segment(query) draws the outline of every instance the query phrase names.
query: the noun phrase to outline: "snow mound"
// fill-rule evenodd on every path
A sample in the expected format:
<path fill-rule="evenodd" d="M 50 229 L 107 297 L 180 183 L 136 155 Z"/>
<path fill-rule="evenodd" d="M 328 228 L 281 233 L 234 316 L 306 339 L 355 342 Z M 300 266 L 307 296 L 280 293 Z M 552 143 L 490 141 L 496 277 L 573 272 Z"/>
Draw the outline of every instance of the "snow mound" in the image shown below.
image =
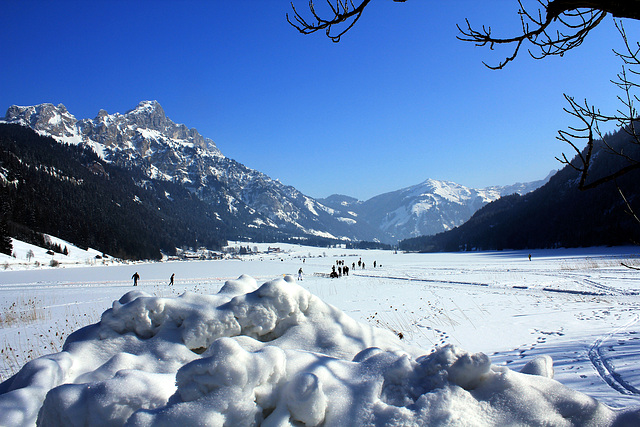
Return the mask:
<path fill-rule="evenodd" d="M 493 365 L 484 353 L 470 354 L 451 345 L 426 351 L 409 347 L 392 332 L 357 322 L 296 284 L 291 277 L 278 278 L 258 286 L 254 279 L 245 275 L 226 283 L 217 295 L 184 294 L 175 298 L 152 297 L 138 290 L 127 293 L 104 312 L 100 322 L 72 333 L 61 352 L 28 362 L 16 375 L 0 385 L 0 425 L 80 426 L 125 425 L 139 426 L 176 425 L 352 426 L 359 425 L 621 425 L 640 423 L 640 411 L 616 411 L 553 380 L 553 366 L 550 357 L 534 359 L 519 372 Z"/>

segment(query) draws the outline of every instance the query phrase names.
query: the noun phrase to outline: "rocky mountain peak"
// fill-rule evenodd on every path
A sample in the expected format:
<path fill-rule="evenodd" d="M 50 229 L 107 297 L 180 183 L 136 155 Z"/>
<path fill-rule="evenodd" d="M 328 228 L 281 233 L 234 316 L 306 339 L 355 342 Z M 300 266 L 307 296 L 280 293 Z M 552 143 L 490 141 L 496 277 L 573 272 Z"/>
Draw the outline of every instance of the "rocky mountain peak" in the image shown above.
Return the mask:
<path fill-rule="evenodd" d="M 167 158 L 185 158 L 184 150 L 200 150 L 202 155 L 215 156 L 223 156 L 213 141 L 200 135 L 196 129 L 190 129 L 182 124 L 176 124 L 167 117 L 164 110 L 158 101 L 141 101 L 135 108 L 123 114 L 119 113 L 110 114 L 102 108 L 94 119 L 84 119 L 79 121 L 61 104 L 56 107 L 51 103 L 45 103 L 33 106 L 23 107 L 14 105 L 9 108 L 3 122 L 10 123 L 18 123 L 68 143 L 84 143 L 98 150 L 101 156 L 105 154 L 109 157 L 133 149 L 144 157 L 159 153 L 174 153 L 163 156 Z M 173 171 L 173 164 L 168 168 Z M 158 159 L 149 159 L 150 162 Z M 107 148 L 105 152 L 101 147 Z"/>
<path fill-rule="evenodd" d="M 169 125 L 176 125 L 167 118 L 163 109 L 159 103 L 155 101 L 142 101 L 134 109 L 130 110 L 123 115 L 127 121 L 136 126 L 141 128 L 145 128 L 160 131 L 164 131 Z"/>
<path fill-rule="evenodd" d="M 8 108 L 4 121 L 11 123 L 18 123 L 30 127 L 39 132 L 43 132 L 58 137 L 66 137 L 72 135 L 77 121 L 75 117 L 67 111 L 66 107 L 62 104 L 56 106 L 51 103 L 45 103 L 32 106 L 21 106 L 13 105 Z"/>
<path fill-rule="evenodd" d="M 108 112 L 106 110 L 102 109 L 100 109 L 96 117 L 96 119 L 100 119 L 105 117 L 108 116 Z"/>
<path fill-rule="evenodd" d="M 133 109 L 128 112 L 161 112 L 162 115 L 164 115 L 164 111 L 160 104 L 157 100 L 148 100 L 144 101 L 140 101 L 137 106 Z"/>

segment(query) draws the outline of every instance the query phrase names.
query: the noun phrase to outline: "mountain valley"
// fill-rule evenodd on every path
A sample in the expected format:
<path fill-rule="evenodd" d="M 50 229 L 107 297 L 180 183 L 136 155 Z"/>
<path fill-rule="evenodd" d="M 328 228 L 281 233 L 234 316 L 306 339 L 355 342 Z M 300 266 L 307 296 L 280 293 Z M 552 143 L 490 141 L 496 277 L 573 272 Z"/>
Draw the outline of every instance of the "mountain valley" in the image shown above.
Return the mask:
<path fill-rule="evenodd" d="M 237 161 L 224 156 L 212 140 L 203 136 L 195 129 L 171 121 L 157 101 L 144 101 L 128 112 L 110 114 L 101 109 L 94 119 L 78 119 L 62 105 L 44 104 L 24 107 L 10 106 L 3 121 L 3 126 L 15 124 L 32 129 L 43 137 L 50 137 L 63 145 L 88 148 L 97 156 L 90 165 L 94 173 L 102 174 L 107 167 L 115 167 L 139 188 L 154 191 L 154 196 L 171 205 L 172 192 L 158 189 L 171 185 L 190 194 L 204 204 L 192 214 L 208 216 L 221 223 L 214 228 L 219 230 L 219 240 L 242 239 L 261 241 L 301 240 L 311 244 L 364 241 L 395 244 L 400 240 L 449 230 L 464 223 L 479 209 L 502 196 L 513 193 L 524 194 L 544 184 L 548 179 L 526 184 L 482 189 L 471 189 L 452 182 L 429 179 L 420 184 L 360 201 L 348 196 L 333 195 L 324 199 L 315 199 L 258 171 L 248 168 Z M 0 178 L 7 184 L 11 170 L 1 164 Z M 21 222 L 19 217 L 6 213 L 14 223 Z"/>

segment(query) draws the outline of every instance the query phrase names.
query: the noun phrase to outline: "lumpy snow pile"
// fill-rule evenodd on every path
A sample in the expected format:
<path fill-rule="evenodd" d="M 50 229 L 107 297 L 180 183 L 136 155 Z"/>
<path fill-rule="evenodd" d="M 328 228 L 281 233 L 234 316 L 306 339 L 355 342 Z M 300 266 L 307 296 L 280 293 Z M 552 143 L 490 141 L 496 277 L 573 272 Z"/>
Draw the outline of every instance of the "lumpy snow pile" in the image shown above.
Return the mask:
<path fill-rule="evenodd" d="M 471 354 L 450 345 L 426 352 L 407 346 L 392 332 L 359 323 L 300 287 L 288 276 L 259 285 L 251 277 L 244 276 L 226 283 L 217 295 L 184 294 L 176 298 L 151 297 L 140 291 L 129 292 L 104 313 L 100 322 L 74 332 L 66 342 L 63 351 L 28 362 L 16 375 L 0 385 L 0 425 L 82 426 L 91 425 L 173 426 L 177 425 L 240 426 L 481 425 L 640 425 L 640 410 L 616 411 L 553 380 L 553 364 L 548 356 L 533 360 L 519 372 L 493 365 L 483 353 Z"/>

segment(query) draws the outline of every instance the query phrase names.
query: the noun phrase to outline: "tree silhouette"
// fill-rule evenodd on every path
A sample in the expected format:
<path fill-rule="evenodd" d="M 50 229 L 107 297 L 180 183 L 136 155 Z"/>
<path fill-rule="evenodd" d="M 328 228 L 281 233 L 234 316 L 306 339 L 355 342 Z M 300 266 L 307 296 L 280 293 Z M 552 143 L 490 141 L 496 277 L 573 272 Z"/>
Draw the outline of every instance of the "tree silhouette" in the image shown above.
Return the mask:
<path fill-rule="evenodd" d="M 8 233 L 7 221 L 4 215 L 0 219 L 0 252 L 7 255 L 11 255 L 13 248 L 12 244 L 12 240 Z"/>
<path fill-rule="evenodd" d="M 480 46 L 487 46 L 492 50 L 498 45 L 510 46 L 511 50 L 504 60 L 496 65 L 484 64 L 491 69 L 501 69 L 516 58 L 522 46 L 527 44 L 531 47 L 527 50 L 533 58 L 540 59 L 549 56 L 561 56 L 568 51 L 581 45 L 589 33 L 609 14 L 618 18 L 640 19 L 640 0 L 615 1 L 605 0 L 538 0 L 536 8 L 525 7 L 522 0 L 518 0 L 519 8 L 518 14 L 521 25 L 521 31 L 516 35 L 505 37 L 495 37 L 490 26 L 483 25 L 481 29 L 474 29 L 467 18 L 465 27 L 457 26 L 461 34 L 458 38 L 464 41 L 468 41 Z"/>
<path fill-rule="evenodd" d="M 309 0 L 309 8 L 311 19 L 306 18 L 296 10 L 293 1 L 291 5 L 293 12 L 292 17 L 287 14 L 287 21 L 300 32 L 304 34 L 309 34 L 314 33 L 320 30 L 324 30 L 327 37 L 335 42 L 339 42 L 341 37 L 354 26 L 371 0 L 364 0 L 356 6 L 352 0 L 338 0 L 334 2 L 331 0 L 325 0 L 324 7 L 320 11 L 316 6 L 313 0 Z M 337 31 L 333 31 L 335 26 L 339 27 L 344 23 L 344 28 Z M 392 0 L 396 2 L 403 2 L 407 0 Z"/>
<path fill-rule="evenodd" d="M 609 0 L 537 0 L 537 6 L 532 8 L 524 6 L 522 0 L 517 0 L 520 7 L 518 14 L 521 24 L 521 33 L 513 36 L 505 37 L 497 37 L 493 35 L 491 27 L 484 24 L 480 30 L 474 29 L 467 19 L 465 27 L 459 27 L 461 35 L 459 39 L 472 42 L 482 46 L 488 46 L 492 49 L 497 45 L 511 45 L 512 50 L 505 60 L 494 66 L 488 66 L 495 69 L 501 68 L 516 58 L 523 44 L 530 43 L 536 52 L 529 51 L 534 58 L 541 58 L 551 55 L 562 55 L 567 51 L 580 45 L 588 34 L 609 14 L 618 18 L 640 19 L 640 0 L 613 1 Z M 304 34 L 311 34 L 321 30 L 334 42 L 339 42 L 342 35 L 351 29 L 360 18 L 371 0 L 362 0 L 357 4 L 350 0 L 327 0 L 319 1 L 309 0 L 308 6 L 309 12 L 306 17 L 296 9 L 293 1 L 291 4 L 293 15 L 286 14 L 287 21 L 300 32 Z M 402 4 L 408 0 L 392 0 Z M 340 28 L 334 32 L 335 27 Z"/>

